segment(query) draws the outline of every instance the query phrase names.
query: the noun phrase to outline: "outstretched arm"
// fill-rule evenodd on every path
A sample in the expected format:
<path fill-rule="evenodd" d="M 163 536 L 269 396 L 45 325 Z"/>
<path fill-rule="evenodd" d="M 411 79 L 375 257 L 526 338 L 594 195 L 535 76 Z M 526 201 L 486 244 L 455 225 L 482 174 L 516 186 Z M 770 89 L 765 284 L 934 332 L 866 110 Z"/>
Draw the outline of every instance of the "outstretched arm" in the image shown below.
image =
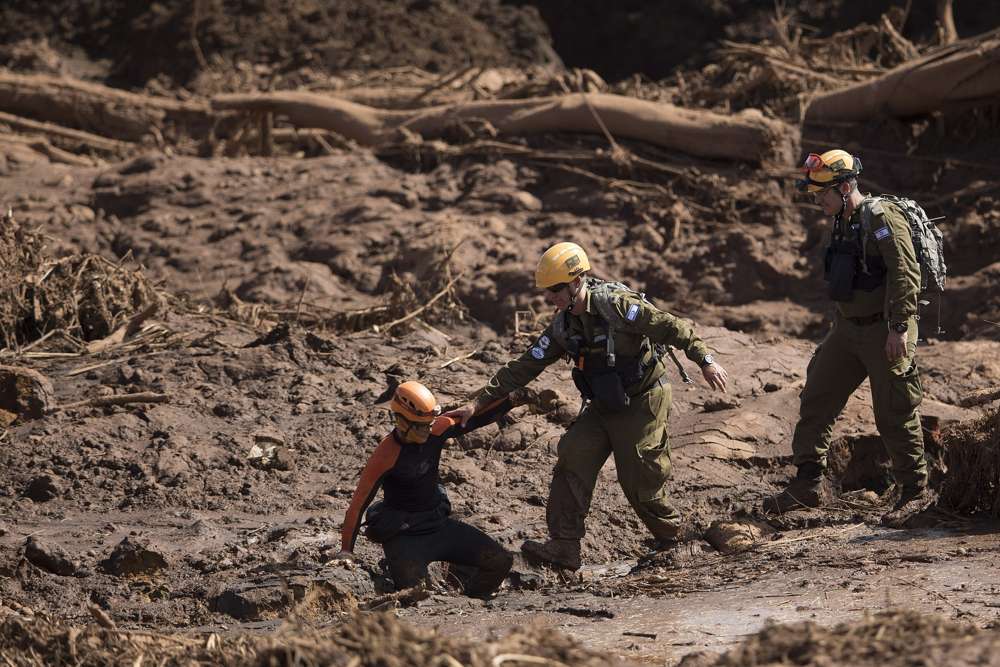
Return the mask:
<path fill-rule="evenodd" d="M 538 376 L 544 369 L 564 356 L 567 352 L 552 334 L 553 327 L 551 323 L 521 356 L 510 361 L 498 371 L 478 393 L 475 400 L 447 414 L 455 418 L 465 427 L 472 417 L 484 413 L 496 401 L 505 398 L 515 391 L 523 388 Z M 564 316 L 561 311 L 556 317 Z"/>
<path fill-rule="evenodd" d="M 466 418 L 466 406 L 441 415 L 432 428 L 432 432 L 446 438 L 459 436 L 495 422 L 514 407 L 512 399 L 508 396 L 500 399 L 496 399 L 481 406 L 476 402 Z"/>
<path fill-rule="evenodd" d="M 378 446 L 366 464 L 364 468 L 348 509 L 345 515 L 344 523 L 341 530 L 341 553 L 349 553 L 353 551 L 360 525 L 360 518 L 372 501 L 380 488 L 383 476 L 396 464 L 400 451 L 400 446 L 390 434 Z"/>

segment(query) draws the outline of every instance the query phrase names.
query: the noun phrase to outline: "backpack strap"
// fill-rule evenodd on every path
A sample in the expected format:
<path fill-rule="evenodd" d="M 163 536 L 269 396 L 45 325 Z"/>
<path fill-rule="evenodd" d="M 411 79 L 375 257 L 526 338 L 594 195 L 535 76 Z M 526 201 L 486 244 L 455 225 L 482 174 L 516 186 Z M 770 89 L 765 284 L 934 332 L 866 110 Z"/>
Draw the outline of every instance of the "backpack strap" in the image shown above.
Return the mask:
<path fill-rule="evenodd" d="M 568 349 L 568 338 L 567 331 L 566 312 L 560 310 L 552 323 L 551 331 L 550 332 L 553 338 L 564 350 Z"/>

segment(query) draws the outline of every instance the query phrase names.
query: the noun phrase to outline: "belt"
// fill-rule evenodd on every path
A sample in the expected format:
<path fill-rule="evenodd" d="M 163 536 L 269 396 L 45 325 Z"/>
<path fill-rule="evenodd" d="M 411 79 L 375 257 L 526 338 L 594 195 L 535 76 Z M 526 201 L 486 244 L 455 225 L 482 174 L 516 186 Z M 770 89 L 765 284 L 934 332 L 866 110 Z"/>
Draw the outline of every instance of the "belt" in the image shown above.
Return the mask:
<path fill-rule="evenodd" d="M 845 319 L 858 326 L 867 326 L 879 322 L 883 320 L 883 313 L 879 312 L 868 316 L 856 317 L 845 317 Z"/>

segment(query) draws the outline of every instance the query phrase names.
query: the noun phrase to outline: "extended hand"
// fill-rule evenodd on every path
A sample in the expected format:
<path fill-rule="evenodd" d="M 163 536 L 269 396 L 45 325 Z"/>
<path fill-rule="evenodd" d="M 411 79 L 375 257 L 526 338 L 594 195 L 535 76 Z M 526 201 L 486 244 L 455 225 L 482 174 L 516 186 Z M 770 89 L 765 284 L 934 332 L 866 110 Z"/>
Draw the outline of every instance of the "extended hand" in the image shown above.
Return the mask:
<path fill-rule="evenodd" d="M 891 363 L 903 358 L 906 354 L 907 332 L 899 333 L 890 329 L 887 335 L 885 350 L 887 357 Z"/>
<path fill-rule="evenodd" d="M 703 376 L 707 383 L 714 389 L 720 390 L 724 393 L 727 393 L 728 378 L 728 374 L 724 368 L 717 363 L 714 362 L 703 367 L 702 370 Z"/>
<path fill-rule="evenodd" d="M 470 402 L 454 410 L 448 411 L 444 415 L 458 420 L 463 427 L 466 425 L 470 418 L 474 415 L 476 407 L 475 402 Z"/>

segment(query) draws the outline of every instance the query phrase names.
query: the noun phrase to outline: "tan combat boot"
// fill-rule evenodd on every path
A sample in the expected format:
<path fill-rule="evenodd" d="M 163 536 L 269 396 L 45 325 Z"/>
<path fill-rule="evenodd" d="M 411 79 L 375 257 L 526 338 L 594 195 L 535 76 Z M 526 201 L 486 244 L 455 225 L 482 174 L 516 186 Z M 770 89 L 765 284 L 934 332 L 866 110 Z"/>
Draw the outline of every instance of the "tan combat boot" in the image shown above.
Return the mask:
<path fill-rule="evenodd" d="M 529 540 L 525 541 L 521 548 L 522 553 L 530 560 L 539 561 L 555 567 L 572 570 L 576 570 L 581 567 L 580 544 L 578 540 L 566 539 L 549 539 L 545 543 Z"/>
<path fill-rule="evenodd" d="M 782 492 L 764 499 L 762 507 L 764 513 L 773 514 L 778 514 L 790 511 L 819 507 L 821 503 L 822 487 L 822 480 L 800 477 L 794 477 Z"/>

